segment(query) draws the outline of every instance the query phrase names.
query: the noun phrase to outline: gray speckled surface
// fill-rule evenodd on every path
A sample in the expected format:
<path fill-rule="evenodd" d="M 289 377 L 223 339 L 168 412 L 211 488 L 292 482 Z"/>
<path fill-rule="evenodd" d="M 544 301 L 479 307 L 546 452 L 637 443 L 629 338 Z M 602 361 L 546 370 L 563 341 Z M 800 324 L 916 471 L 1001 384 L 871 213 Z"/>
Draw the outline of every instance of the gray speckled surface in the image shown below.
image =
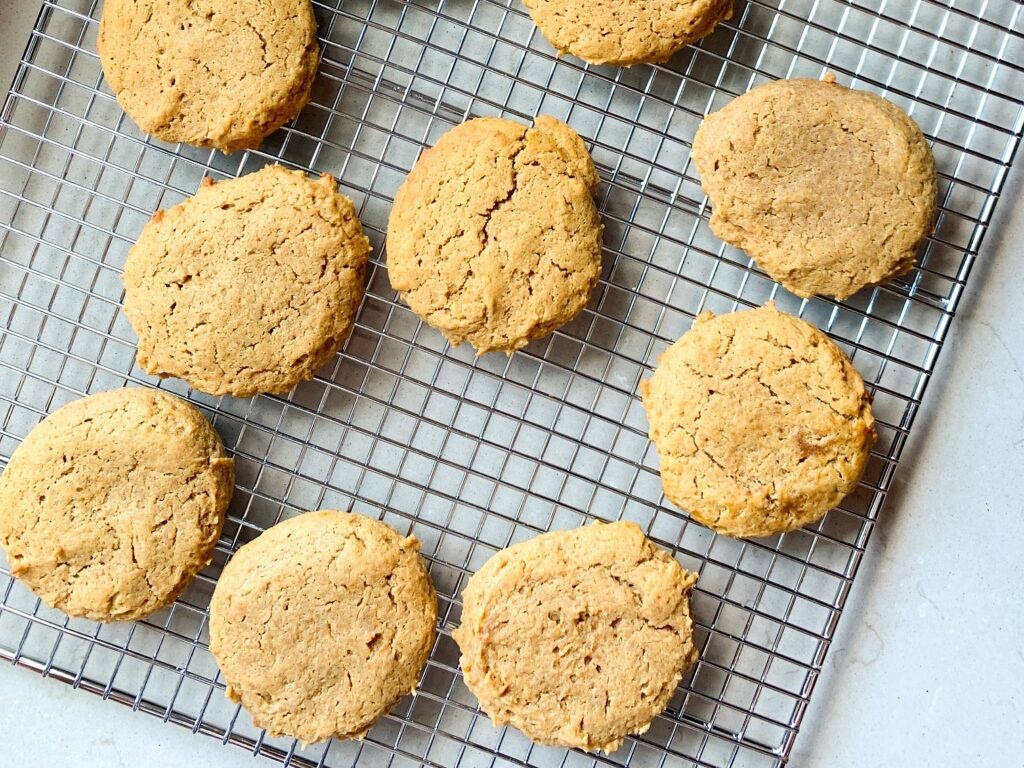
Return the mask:
<path fill-rule="evenodd" d="M 1019 764 L 1024 751 L 1024 612 L 1020 607 L 1020 542 L 1024 540 L 1024 314 L 1019 310 L 1024 289 L 1019 257 L 1024 235 L 1024 174 L 1017 165 L 932 382 L 881 521 L 875 531 L 795 749 L 792 765 L 802 768 L 891 765 L 982 766 Z M 36 765 L 173 766 L 191 765 L 246 766 L 271 763 L 128 710 L 20 669 L 0 669 L 0 729 L 6 762 Z M 0 83 L 7 88 L 39 6 L 38 0 L 7 0 L 0 11 Z"/>

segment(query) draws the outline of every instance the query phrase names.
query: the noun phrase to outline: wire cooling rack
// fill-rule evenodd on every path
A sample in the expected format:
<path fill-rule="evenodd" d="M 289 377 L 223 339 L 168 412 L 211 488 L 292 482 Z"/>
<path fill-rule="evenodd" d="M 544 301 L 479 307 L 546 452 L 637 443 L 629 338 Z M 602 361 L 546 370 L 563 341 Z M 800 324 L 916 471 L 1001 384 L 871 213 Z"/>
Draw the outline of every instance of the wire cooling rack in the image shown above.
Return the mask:
<path fill-rule="evenodd" d="M 140 623 L 103 626 L 52 611 L 1 570 L 0 657 L 200 732 L 294 765 L 576 766 L 585 764 L 774 766 L 786 763 L 857 568 L 1024 128 L 1024 9 L 1013 0 L 737 0 L 734 19 L 666 65 L 616 69 L 556 58 L 518 2 L 507 0 L 333 0 L 315 3 L 324 57 L 311 104 L 258 151 L 229 156 L 151 140 L 125 118 L 102 79 L 94 45 L 100 8 L 94 0 L 45 2 L 2 114 L 0 145 L 0 455 L 5 460 L 42 415 L 85 393 L 141 382 L 173 391 L 204 407 L 236 457 L 238 487 L 216 559 L 174 606 Z M 354 335 L 334 361 L 286 397 L 212 398 L 145 376 L 134 364 L 134 336 L 120 309 L 124 255 L 150 214 L 195 192 L 203 176 L 237 176 L 274 161 L 336 176 L 355 202 L 376 251 Z M 632 519 L 701 577 L 694 599 L 700 660 L 651 729 L 608 757 L 533 746 L 517 731 L 493 728 L 462 683 L 450 629 L 458 624 L 463 583 L 495 550 L 548 529 L 574 527 L 592 519 Z M 702 115 L 768 78 L 822 75 L 829 70 L 843 83 L 880 92 L 912 113 L 932 142 L 939 168 L 941 210 L 936 231 L 912 274 L 841 303 L 798 300 L 764 277 L 747 258 L 710 235 L 707 205 L 689 161 L 689 145 Z M 322 507 L 355 509 L 419 536 L 439 593 L 442 630 L 416 696 L 406 699 L 362 741 L 301 746 L 265 735 L 227 698 L 207 644 L 207 605 L 228 553 L 283 517 Z M 704 308 L 721 313 L 770 300 L 823 328 L 849 353 L 873 392 L 880 436 L 864 480 L 854 494 L 816 526 L 766 540 L 740 542 L 713 535 L 664 501 L 636 387 L 660 354 Z M 500 114 L 525 121 L 542 112 L 567 120 L 587 141 L 602 174 L 599 203 L 606 223 L 603 276 L 590 306 L 575 322 L 510 358 L 451 348 L 396 300 L 384 268 L 383 233 L 392 196 L 422 148 L 468 116 Z"/>

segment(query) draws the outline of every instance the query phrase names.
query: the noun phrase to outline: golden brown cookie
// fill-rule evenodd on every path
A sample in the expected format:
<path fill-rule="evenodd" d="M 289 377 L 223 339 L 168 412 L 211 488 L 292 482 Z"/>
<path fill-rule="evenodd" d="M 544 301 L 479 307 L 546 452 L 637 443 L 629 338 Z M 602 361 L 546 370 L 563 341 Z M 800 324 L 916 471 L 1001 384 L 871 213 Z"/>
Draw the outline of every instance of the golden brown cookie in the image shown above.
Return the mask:
<path fill-rule="evenodd" d="M 263 138 L 296 115 L 308 100 L 319 60 L 315 22 L 310 0 L 278 0 L 252 3 L 236 0 L 105 0 L 97 42 L 103 73 L 123 108 L 142 130 L 163 140 L 216 148 L 228 152 L 258 146 Z"/>
<path fill-rule="evenodd" d="M 124 269 L 125 312 L 139 338 L 137 362 L 149 374 L 182 378 L 199 391 L 245 397 L 260 393 L 283 393 L 310 377 L 333 356 L 350 333 L 364 289 L 364 269 L 370 249 L 351 201 L 337 192 L 334 179 L 326 175 L 317 180 L 275 165 L 239 178 L 206 185 L 193 197 L 152 217 L 130 252 Z"/>
<path fill-rule="evenodd" d="M 228 563 L 215 588 L 210 610 L 210 647 L 227 681 L 227 697 L 244 705 L 256 725 L 274 735 L 288 735 L 310 744 L 330 737 L 359 738 L 404 695 L 414 691 L 433 644 L 437 614 L 436 596 L 414 537 L 402 537 L 386 524 L 362 516 L 334 511 L 310 512 L 278 524 L 241 548 Z"/>
<path fill-rule="evenodd" d="M 511 353 L 571 320 L 585 307 L 600 274 L 602 226 L 593 197 L 600 179 L 580 137 L 562 122 L 542 115 L 532 128 L 501 118 L 473 119 L 447 132 L 434 147 L 423 153 L 397 194 L 388 224 L 387 257 L 390 282 L 415 313 L 443 333 L 454 346 L 469 341 L 479 354 L 498 350 Z"/>
<path fill-rule="evenodd" d="M 912 269 L 917 247 L 932 230 L 936 207 L 936 176 L 932 153 L 917 124 L 897 106 L 872 93 L 848 89 L 829 79 L 822 81 L 802 79 L 776 81 L 756 88 L 705 118 L 695 137 L 692 156 L 713 208 L 710 226 L 718 237 L 746 251 L 771 277 L 799 296 L 825 295 L 846 298 L 867 285 L 877 284 Z"/>
<path fill-rule="evenodd" d="M 226 456 L 220 438 L 202 414 L 188 402 L 153 389 L 126 388 L 89 396 L 63 406 L 38 424 L 15 451 L 0 480 L 0 536 L 12 573 L 49 605 L 72 616 L 104 621 L 140 619 L 173 602 L 199 570 L 209 564 L 233 490 L 233 461 Z"/>
<path fill-rule="evenodd" d="M 665 709 L 683 674 L 696 660 L 688 598 L 698 576 L 683 569 L 670 554 L 651 543 L 635 523 L 619 522 L 544 534 L 496 553 L 470 580 L 463 593 L 462 622 L 453 635 L 459 645 L 465 682 L 495 724 L 512 724 L 540 744 L 613 752 L 627 735 L 646 732 L 653 718 Z"/>
<path fill-rule="evenodd" d="M 715 317 L 708 311 L 699 316 L 691 329 L 662 355 L 653 377 L 640 385 L 650 425 L 650 437 L 657 446 L 665 495 L 694 518 L 724 535 L 739 537 L 766 536 L 814 523 L 853 490 L 867 463 L 875 437 L 869 397 L 862 379 L 841 350 L 819 331 L 798 318 L 780 312 L 772 306 Z"/>
<path fill-rule="evenodd" d="M 538 28 L 560 54 L 570 53 L 590 63 L 629 66 L 641 63 L 657 63 L 666 61 L 684 47 L 711 33 L 719 22 L 732 17 L 732 0 L 642 0 L 638 2 L 624 2 L 620 0 L 523 0 Z"/>

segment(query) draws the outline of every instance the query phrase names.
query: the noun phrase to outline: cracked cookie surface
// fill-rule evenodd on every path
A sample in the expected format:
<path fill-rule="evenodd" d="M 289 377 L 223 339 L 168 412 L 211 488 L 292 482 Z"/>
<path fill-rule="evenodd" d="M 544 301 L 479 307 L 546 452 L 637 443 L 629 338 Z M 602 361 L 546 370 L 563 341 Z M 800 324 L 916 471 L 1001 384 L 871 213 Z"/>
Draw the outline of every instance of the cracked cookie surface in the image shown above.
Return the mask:
<path fill-rule="evenodd" d="M 913 267 L 917 248 L 932 230 L 936 209 L 936 174 L 931 150 L 916 123 L 896 105 L 872 93 L 844 88 L 829 78 L 823 81 L 803 79 L 781 80 L 759 86 L 704 119 L 694 139 L 692 157 L 713 207 L 710 227 L 719 238 L 746 251 L 775 280 L 799 296 L 827 295 L 842 299 L 863 288 L 905 273 Z"/>
<path fill-rule="evenodd" d="M 227 697 L 245 706 L 257 727 L 311 743 L 331 737 L 359 738 L 404 695 L 414 692 L 434 641 L 437 612 L 436 597 L 414 537 L 402 537 L 385 523 L 357 515 L 334 511 L 308 512 L 274 526 L 240 549 L 228 563 L 216 585 L 210 608 L 210 647 L 227 682 Z"/>
<path fill-rule="evenodd" d="M 0 480 L 0 536 L 12 573 L 49 605 L 72 616 L 104 621 L 140 619 L 173 602 L 198 571 L 209 564 L 233 489 L 233 461 L 227 457 L 220 439 L 206 418 L 188 402 L 154 389 L 128 388 L 88 396 L 63 406 L 38 424 L 15 451 Z"/>
<path fill-rule="evenodd" d="M 336 191 L 336 182 L 328 175 L 313 181 L 301 172 L 271 166 L 237 179 L 205 184 L 193 198 L 153 216 L 130 251 L 124 270 L 125 312 L 139 338 L 137 361 L 151 375 L 180 377 L 202 392 L 246 397 L 261 393 L 284 393 L 311 376 L 334 355 L 350 333 L 363 294 L 365 263 L 370 250 L 351 201 Z"/>
<path fill-rule="evenodd" d="M 471 578 L 463 593 L 462 624 L 452 633 L 461 650 L 460 663 L 466 683 L 495 724 L 512 724 L 537 743 L 589 750 L 615 751 L 627 735 L 646 732 L 653 718 L 665 709 L 683 674 L 698 657 L 693 644 L 689 597 L 698 576 L 683 569 L 670 554 L 649 541 L 635 523 L 618 522 L 544 534 L 498 552 Z"/>
<path fill-rule="evenodd" d="M 257 147 L 263 138 L 293 117 L 307 103 L 319 60 L 315 21 L 310 0 L 106 0 L 96 44 L 104 74 L 122 107 L 142 130 L 168 142 L 181 142 L 228 151 Z"/>
<path fill-rule="evenodd" d="M 541 33 L 561 54 L 570 53 L 590 63 L 629 66 L 640 63 L 658 63 L 666 61 L 684 47 L 711 33 L 719 22 L 731 18 L 733 0 L 634 0 L 630 3 L 619 0 L 523 0 Z"/>
<path fill-rule="evenodd" d="M 650 436 L 657 447 L 665 496 L 695 519 L 720 533 L 735 537 L 766 536 L 814 523 L 853 490 L 865 467 L 875 438 L 874 422 L 863 380 L 843 353 L 828 337 L 802 320 L 780 312 L 772 305 L 715 317 L 709 311 L 699 316 L 691 329 L 662 355 L 652 378 L 640 384 L 650 426 Z"/>
<path fill-rule="evenodd" d="M 479 354 L 491 351 L 513 352 L 574 318 L 586 305 L 600 275 L 602 225 L 593 197 L 600 179 L 583 142 L 571 128 L 552 117 L 539 116 L 533 129 L 502 118 L 475 118 L 447 132 L 434 147 L 424 152 L 399 190 L 388 223 L 387 260 L 390 283 L 417 315 L 442 332 L 453 345 L 469 341 Z"/>

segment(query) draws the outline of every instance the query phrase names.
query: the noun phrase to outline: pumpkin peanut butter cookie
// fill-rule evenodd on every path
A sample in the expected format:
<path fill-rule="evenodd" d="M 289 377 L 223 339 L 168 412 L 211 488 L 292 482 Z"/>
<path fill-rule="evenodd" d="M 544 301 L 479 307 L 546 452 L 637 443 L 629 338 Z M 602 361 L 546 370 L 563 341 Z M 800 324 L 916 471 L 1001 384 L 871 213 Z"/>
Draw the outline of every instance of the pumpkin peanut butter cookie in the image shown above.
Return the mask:
<path fill-rule="evenodd" d="M 362 516 L 333 511 L 310 512 L 278 524 L 241 548 L 228 563 L 216 585 L 210 609 L 210 647 L 227 682 L 227 697 L 246 706 L 255 724 L 273 735 L 288 735 L 310 744 L 330 737 L 359 738 L 404 695 L 414 691 L 433 644 L 437 614 L 436 597 L 414 537 L 402 537 L 386 524 Z"/>
<path fill-rule="evenodd" d="M 831 78 L 821 81 L 802 79 L 777 81 L 756 88 L 705 118 L 695 137 L 692 156 L 713 207 L 710 226 L 718 237 L 746 251 L 771 277 L 799 296 L 825 295 L 843 299 L 865 287 L 905 273 L 913 267 L 917 247 L 932 230 L 936 209 L 936 174 L 931 150 L 917 125 L 903 110 L 875 94 L 841 87 Z"/>
<path fill-rule="evenodd" d="M 664 710 L 683 675 L 696 659 L 689 605 L 690 592 L 698 577 L 682 568 L 672 556 L 649 541 L 635 523 L 619 522 L 544 534 L 496 553 L 470 580 L 463 593 L 462 625 L 452 634 L 461 649 L 461 665 L 466 683 L 495 724 L 512 724 L 540 744 L 613 752 L 627 735 L 646 732 L 653 718 Z"/>
<path fill-rule="evenodd" d="M 233 461 L 227 457 L 220 439 L 205 417 L 188 402 L 157 390 L 127 388 L 89 396 L 63 406 L 35 427 L 14 453 L 0 480 L 0 537 L 13 575 L 25 582 L 45 603 L 72 616 L 104 621 L 140 619 L 173 602 L 197 572 L 209 564 L 233 489 Z"/>
<path fill-rule="evenodd" d="M 284 393 L 311 376 L 334 355 L 350 333 L 364 289 L 364 268 L 370 249 L 351 201 L 337 192 L 334 179 L 326 175 L 315 181 L 300 172 L 272 166 L 239 178 L 205 185 L 193 198 L 153 216 L 130 251 L 124 271 L 125 312 L 139 338 L 137 361 L 151 375 L 180 377 L 202 392 L 246 397 L 259 393 Z"/>
<path fill-rule="evenodd" d="M 387 257 L 390 282 L 415 313 L 444 334 L 453 345 L 470 342 L 479 354 L 496 350 L 511 353 L 571 320 L 584 308 L 600 275 L 602 226 L 593 197 L 600 178 L 580 137 L 561 121 L 541 115 L 533 128 L 500 118 L 473 119 L 447 132 L 434 147 L 423 153 L 397 194 L 388 224 Z"/>
<path fill-rule="evenodd" d="M 310 0 L 275 0 L 271 3 L 231 0 L 105 0 L 97 43 L 104 74 L 123 108 L 142 130 L 168 142 L 181 142 L 228 151 L 257 147 L 263 138 L 293 117 L 308 101 L 318 62 L 315 21 Z"/>
<path fill-rule="evenodd" d="M 691 329 L 662 355 L 652 378 L 640 384 L 652 439 L 657 447 L 665 496 L 700 522 L 725 535 L 737 537 L 766 536 L 814 523 L 853 490 L 867 463 L 875 435 L 869 397 L 860 376 L 840 349 L 822 333 L 802 320 L 780 312 L 770 304 L 762 308 L 715 317 L 708 312 L 699 316 Z"/>
<path fill-rule="evenodd" d="M 630 2 L 619 0 L 523 0 L 539 30 L 561 54 L 570 53 L 590 63 L 629 66 L 640 63 L 657 63 L 666 61 L 684 47 L 711 33 L 719 22 L 731 18 L 733 0 L 642 0 Z"/>

